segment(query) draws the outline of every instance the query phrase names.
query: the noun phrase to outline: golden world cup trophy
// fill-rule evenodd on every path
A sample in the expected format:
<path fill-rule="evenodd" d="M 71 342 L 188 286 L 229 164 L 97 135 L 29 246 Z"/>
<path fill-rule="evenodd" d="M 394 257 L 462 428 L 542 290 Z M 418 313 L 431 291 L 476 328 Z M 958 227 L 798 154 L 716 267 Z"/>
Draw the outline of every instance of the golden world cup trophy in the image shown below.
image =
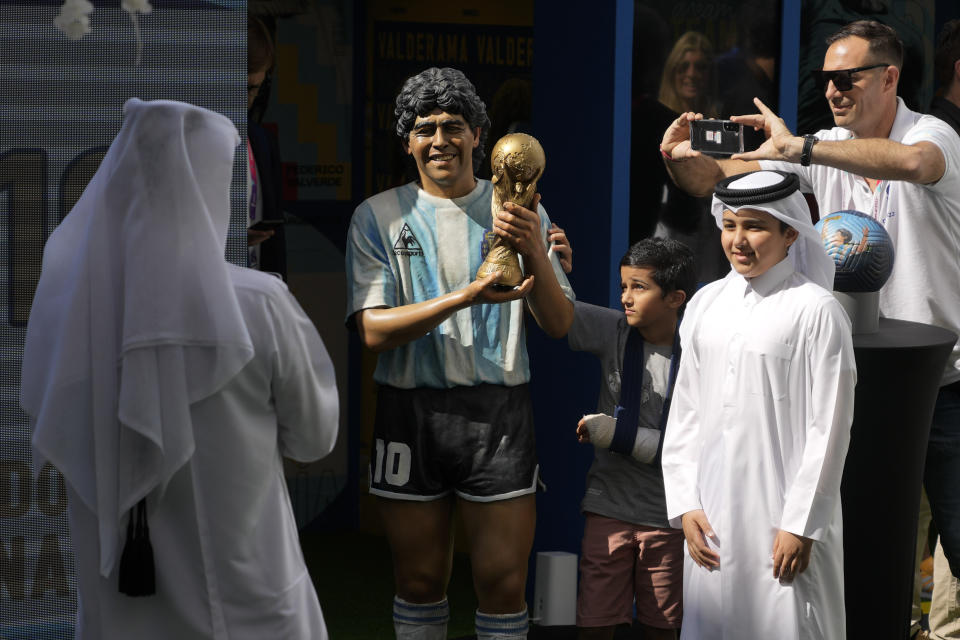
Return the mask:
<path fill-rule="evenodd" d="M 532 136 L 521 133 L 513 133 L 502 137 L 493 148 L 491 156 L 493 193 L 491 206 L 493 217 L 502 209 L 504 201 L 508 201 L 525 208 L 530 209 L 536 190 L 537 180 L 541 177 L 545 166 L 545 154 L 539 142 Z M 498 271 L 503 272 L 496 286 L 504 288 L 514 288 L 523 282 L 523 274 L 517 252 L 502 238 L 490 232 L 493 238 L 486 256 L 477 273 L 478 279 Z"/>

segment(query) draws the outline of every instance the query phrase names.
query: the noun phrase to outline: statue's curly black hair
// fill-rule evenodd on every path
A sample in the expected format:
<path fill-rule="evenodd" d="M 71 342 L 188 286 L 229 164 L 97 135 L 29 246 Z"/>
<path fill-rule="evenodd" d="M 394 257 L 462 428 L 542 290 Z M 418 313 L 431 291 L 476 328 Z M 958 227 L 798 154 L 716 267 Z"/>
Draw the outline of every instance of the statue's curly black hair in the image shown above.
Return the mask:
<path fill-rule="evenodd" d="M 474 86 L 460 70 L 447 67 L 443 68 L 431 67 L 420 73 L 407 79 L 396 99 L 395 115 L 397 135 L 404 141 L 408 140 L 417 117 L 427 115 L 436 108 L 454 114 L 462 115 L 471 129 L 480 128 L 480 140 L 472 155 L 474 173 L 480 167 L 485 155 L 485 143 L 490 125 L 490 120 L 484 103 L 477 94 Z"/>

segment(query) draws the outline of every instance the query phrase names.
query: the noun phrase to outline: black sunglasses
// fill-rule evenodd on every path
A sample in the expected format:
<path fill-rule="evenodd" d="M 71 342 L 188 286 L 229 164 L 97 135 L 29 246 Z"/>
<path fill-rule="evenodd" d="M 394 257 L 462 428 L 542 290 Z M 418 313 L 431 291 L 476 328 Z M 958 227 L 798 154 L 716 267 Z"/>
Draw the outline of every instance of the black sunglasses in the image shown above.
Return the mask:
<path fill-rule="evenodd" d="M 871 65 L 848 69 L 834 70 L 819 70 L 815 71 L 818 87 L 821 92 L 825 90 L 829 82 L 832 81 L 837 91 L 848 91 L 852 89 L 853 85 L 852 75 L 857 72 L 891 66 L 885 63 Z"/>

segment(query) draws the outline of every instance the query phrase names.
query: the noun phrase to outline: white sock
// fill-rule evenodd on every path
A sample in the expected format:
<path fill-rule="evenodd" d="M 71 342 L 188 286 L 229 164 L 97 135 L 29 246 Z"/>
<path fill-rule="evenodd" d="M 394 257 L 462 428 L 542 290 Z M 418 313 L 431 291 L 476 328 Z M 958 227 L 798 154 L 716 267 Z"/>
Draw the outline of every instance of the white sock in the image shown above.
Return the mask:
<path fill-rule="evenodd" d="M 526 640 L 528 628 L 528 614 L 526 606 L 521 612 L 509 614 L 489 614 L 476 610 L 475 625 L 477 640 Z"/>
<path fill-rule="evenodd" d="M 422 604 L 410 603 L 395 595 L 393 606 L 393 617 L 396 640 L 445 640 L 447 636 L 447 626 L 449 619 L 449 606 L 446 598 L 438 602 Z"/>
<path fill-rule="evenodd" d="M 616 419 L 606 414 L 593 414 L 582 417 L 590 435 L 590 442 L 599 448 L 609 448 L 616 428 Z M 655 458 L 660 440 L 660 430 L 643 427 L 639 427 L 631 454 L 633 458 L 645 463 L 650 463 Z"/>

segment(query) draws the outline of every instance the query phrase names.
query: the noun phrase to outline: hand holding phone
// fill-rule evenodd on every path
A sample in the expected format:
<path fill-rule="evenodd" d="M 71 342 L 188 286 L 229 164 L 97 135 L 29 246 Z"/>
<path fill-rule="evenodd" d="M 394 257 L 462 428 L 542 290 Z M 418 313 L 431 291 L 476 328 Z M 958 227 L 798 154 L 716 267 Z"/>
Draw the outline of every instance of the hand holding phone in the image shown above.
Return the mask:
<path fill-rule="evenodd" d="M 744 152 L 743 129 L 741 124 L 730 120 L 710 119 L 690 121 L 690 145 L 692 149 L 707 155 L 724 157 Z"/>

